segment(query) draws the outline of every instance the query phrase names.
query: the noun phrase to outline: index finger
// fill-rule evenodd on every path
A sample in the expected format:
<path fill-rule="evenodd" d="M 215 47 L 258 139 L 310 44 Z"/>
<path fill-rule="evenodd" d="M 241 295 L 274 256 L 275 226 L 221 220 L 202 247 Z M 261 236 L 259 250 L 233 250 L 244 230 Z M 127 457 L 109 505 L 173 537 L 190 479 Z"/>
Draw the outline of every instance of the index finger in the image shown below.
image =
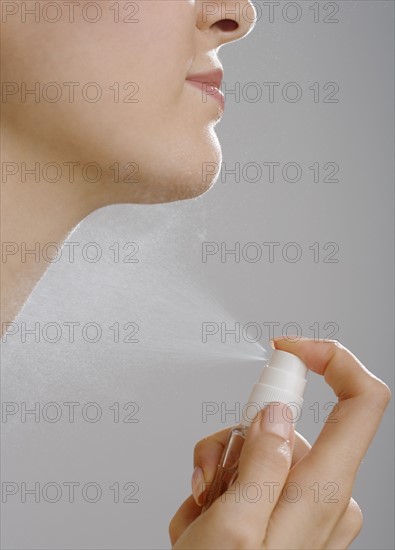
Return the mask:
<path fill-rule="evenodd" d="M 303 361 L 309 369 L 323 376 L 338 398 L 338 403 L 309 453 L 309 459 L 314 461 L 315 465 L 327 474 L 331 473 L 344 480 L 353 480 L 360 463 L 378 427 L 385 409 L 391 397 L 391 393 L 387 385 L 374 375 L 347 349 L 337 341 L 328 341 L 303 338 L 292 340 L 288 338 L 274 338 L 273 343 L 275 348 L 295 354 Z"/>

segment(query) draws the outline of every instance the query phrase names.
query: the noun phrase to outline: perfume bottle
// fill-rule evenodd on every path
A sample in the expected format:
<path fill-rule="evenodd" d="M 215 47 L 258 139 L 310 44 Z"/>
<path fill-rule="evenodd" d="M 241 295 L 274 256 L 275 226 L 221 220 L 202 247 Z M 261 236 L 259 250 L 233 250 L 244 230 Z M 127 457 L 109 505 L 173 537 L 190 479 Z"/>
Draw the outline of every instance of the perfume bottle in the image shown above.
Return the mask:
<path fill-rule="evenodd" d="M 231 430 L 214 478 L 213 482 L 206 491 L 205 500 L 202 512 L 208 509 L 214 501 L 224 493 L 237 478 L 239 458 L 248 430 L 257 412 L 270 403 L 282 402 L 287 404 L 292 412 L 292 417 L 288 420 L 295 423 L 300 415 L 303 402 L 303 394 L 307 383 L 306 378 L 308 369 L 301 359 L 295 355 L 281 350 L 275 350 L 267 364 L 263 369 L 259 380 L 254 386 L 247 403 L 243 410 L 243 417 L 239 425 Z M 251 414 L 246 414 L 249 409 Z"/>

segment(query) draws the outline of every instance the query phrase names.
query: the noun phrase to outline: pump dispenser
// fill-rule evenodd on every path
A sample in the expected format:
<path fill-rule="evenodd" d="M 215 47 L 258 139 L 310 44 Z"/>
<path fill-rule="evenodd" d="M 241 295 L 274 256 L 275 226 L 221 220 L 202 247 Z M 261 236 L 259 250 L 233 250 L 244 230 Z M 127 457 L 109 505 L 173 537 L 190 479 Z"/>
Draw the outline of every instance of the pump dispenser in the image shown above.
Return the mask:
<path fill-rule="evenodd" d="M 264 367 L 259 380 L 254 386 L 247 403 L 243 410 L 243 416 L 239 426 L 231 430 L 212 485 L 207 492 L 203 512 L 235 481 L 237 475 L 239 458 L 248 429 L 258 412 L 270 403 L 281 402 L 287 404 L 292 412 L 293 418 L 288 418 L 295 423 L 300 414 L 303 403 L 303 394 L 307 383 L 306 378 L 308 369 L 300 358 L 291 353 L 279 350 L 275 350 L 266 366 Z"/>

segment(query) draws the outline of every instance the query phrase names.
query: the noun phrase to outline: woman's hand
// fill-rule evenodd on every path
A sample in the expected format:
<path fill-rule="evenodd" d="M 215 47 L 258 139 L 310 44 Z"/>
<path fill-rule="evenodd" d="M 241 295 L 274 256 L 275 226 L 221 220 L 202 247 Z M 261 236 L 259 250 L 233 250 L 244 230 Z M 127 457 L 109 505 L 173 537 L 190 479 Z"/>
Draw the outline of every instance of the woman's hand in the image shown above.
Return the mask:
<path fill-rule="evenodd" d="M 361 462 L 373 438 L 391 396 L 389 388 L 363 366 L 353 354 L 336 341 L 320 341 L 304 338 L 293 342 L 288 339 L 275 338 L 274 348 L 290 352 L 300 357 L 311 370 L 322 375 L 337 395 L 338 401 L 313 446 L 295 432 L 284 405 L 270 405 L 260 412 L 250 427 L 240 456 L 239 473 L 235 483 L 201 515 L 201 506 L 204 502 L 204 493 L 198 497 L 205 484 L 211 483 L 230 429 L 222 430 L 196 444 L 194 456 L 195 470 L 192 482 L 193 494 L 180 507 L 170 524 L 170 537 L 174 549 L 328 549 L 346 549 L 358 534 L 362 525 L 362 512 L 351 496 L 355 477 Z"/>

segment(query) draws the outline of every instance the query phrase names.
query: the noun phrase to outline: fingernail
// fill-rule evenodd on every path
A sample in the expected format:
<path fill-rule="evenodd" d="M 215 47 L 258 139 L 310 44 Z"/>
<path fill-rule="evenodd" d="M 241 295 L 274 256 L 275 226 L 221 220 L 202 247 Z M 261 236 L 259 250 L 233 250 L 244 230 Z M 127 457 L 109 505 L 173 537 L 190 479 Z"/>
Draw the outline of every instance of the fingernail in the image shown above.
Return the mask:
<path fill-rule="evenodd" d="M 202 506 L 202 502 L 201 504 L 200 499 L 205 487 L 205 482 L 204 478 L 203 471 L 198 465 L 193 471 L 192 480 L 192 493 L 196 503 L 198 506 Z"/>
<path fill-rule="evenodd" d="M 261 420 L 260 426 L 263 431 L 267 433 L 271 433 L 280 437 L 288 441 L 290 440 L 294 429 L 292 410 L 284 404 L 280 403 L 271 403 L 264 408 Z"/>

